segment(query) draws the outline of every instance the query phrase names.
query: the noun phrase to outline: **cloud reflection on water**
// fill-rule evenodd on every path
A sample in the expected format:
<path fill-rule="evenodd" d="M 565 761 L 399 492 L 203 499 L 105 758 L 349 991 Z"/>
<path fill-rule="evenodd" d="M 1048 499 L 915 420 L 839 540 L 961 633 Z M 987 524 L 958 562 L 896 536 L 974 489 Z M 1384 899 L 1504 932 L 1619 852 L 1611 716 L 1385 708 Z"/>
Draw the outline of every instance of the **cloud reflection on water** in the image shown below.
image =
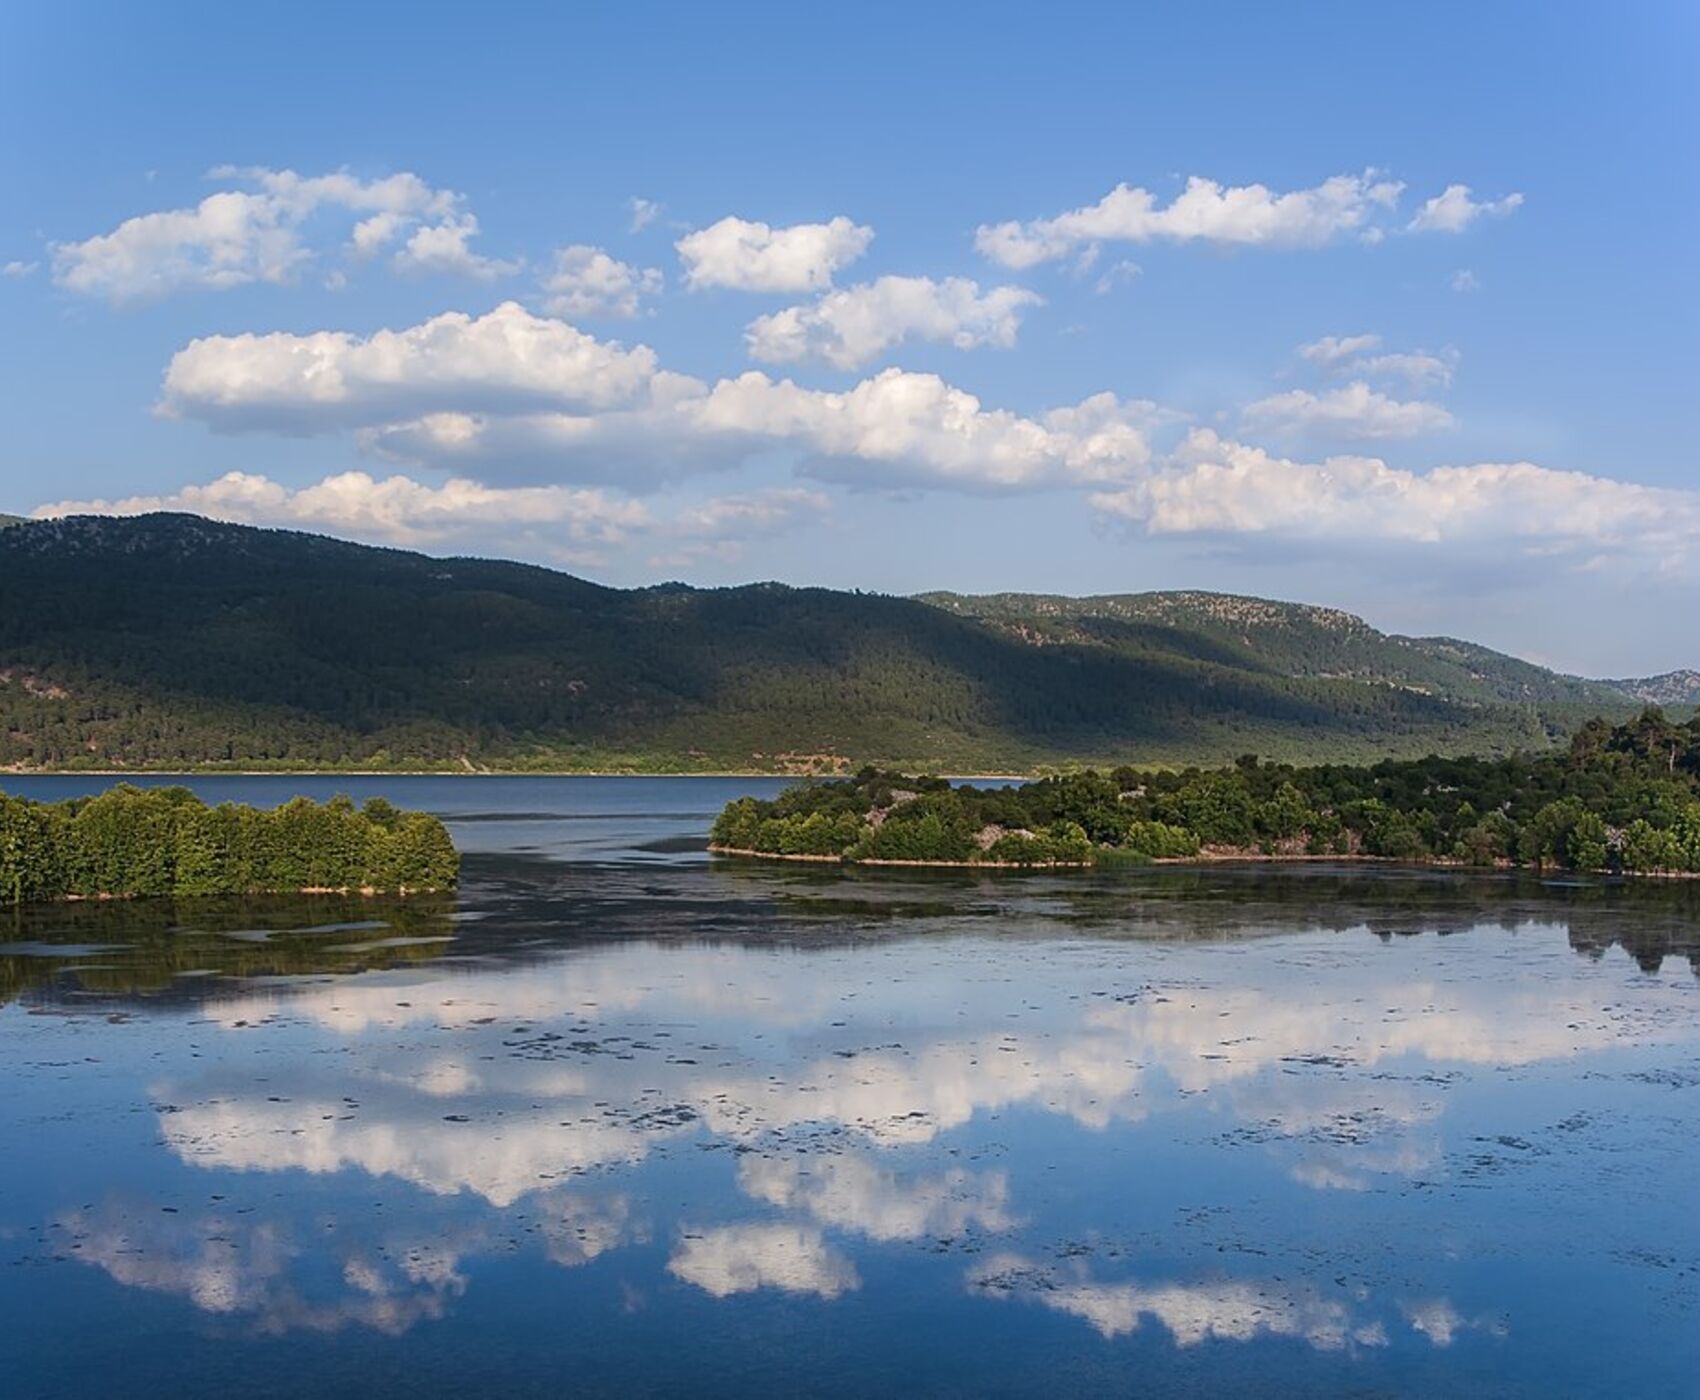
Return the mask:
<path fill-rule="evenodd" d="M 1509 941 L 1497 932 L 1374 943 L 1348 934 L 1190 946 L 1067 941 L 910 940 L 809 952 L 751 945 L 596 944 L 515 967 L 469 964 L 268 985 L 212 1007 L 221 1042 L 216 1069 L 172 1068 L 153 1084 L 163 1143 L 183 1164 L 231 1173 L 359 1173 L 467 1204 L 440 1240 L 373 1240 L 344 1254 L 336 1297 L 303 1292 L 296 1261 L 324 1248 L 299 1221 L 73 1219 L 82 1258 L 129 1285 L 178 1295 L 208 1314 L 249 1316 L 265 1331 L 357 1325 L 391 1333 L 442 1315 L 466 1286 L 460 1260 L 496 1249 L 524 1217 L 544 1258 L 575 1268 L 661 1235 L 672 1277 L 719 1299 L 764 1289 L 831 1300 L 863 1286 L 845 1236 L 876 1245 L 1000 1237 L 1010 1244 L 967 1270 L 972 1294 L 1030 1299 L 1115 1339 L 1154 1319 L 1180 1347 L 1280 1336 L 1326 1351 L 1387 1345 L 1390 1319 L 1439 1348 L 1473 1327 L 1444 1297 L 1376 1305 L 1303 1281 L 1188 1275 L 1108 1279 L 1033 1254 L 1048 1225 L 1041 1182 L 1007 1167 L 980 1170 L 947 1159 L 1006 1111 L 1034 1114 L 1083 1134 L 1076 1151 L 1170 1120 L 1183 1140 L 1210 1133 L 1269 1152 L 1284 1180 L 1334 1193 L 1447 1174 L 1446 1113 L 1459 1085 L 1621 1048 L 1696 1043 L 1691 979 L 1644 977 L 1620 954 L 1591 965 L 1563 951 L 1564 929 L 1546 926 Z M 716 1225 L 696 1203 L 652 1222 L 638 1169 L 690 1146 L 735 1158 L 730 1186 L 772 1217 Z M 592 1196 L 562 1186 L 586 1175 L 604 1179 Z"/>

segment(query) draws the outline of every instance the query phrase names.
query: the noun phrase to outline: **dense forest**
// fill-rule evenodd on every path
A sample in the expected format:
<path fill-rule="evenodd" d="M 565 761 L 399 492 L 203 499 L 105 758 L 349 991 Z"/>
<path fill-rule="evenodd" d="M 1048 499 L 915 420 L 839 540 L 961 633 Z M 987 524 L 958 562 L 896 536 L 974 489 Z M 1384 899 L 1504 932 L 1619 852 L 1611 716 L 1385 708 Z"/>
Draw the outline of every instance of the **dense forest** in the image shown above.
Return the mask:
<path fill-rule="evenodd" d="M 1072 774 L 1004 788 L 954 786 L 941 777 L 911 778 L 870 768 L 847 780 L 800 783 L 770 802 L 744 798 L 729 805 L 715 823 L 711 839 L 719 850 L 846 859 L 1042 865 L 1191 858 L 1201 855 L 1359 857 L 1643 873 L 1700 874 L 1700 718 L 1677 724 L 1651 708 L 1629 724 L 1588 723 L 1563 751 L 1494 759 L 1436 757 L 1363 766 L 1265 763 L 1250 755 L 1225 768 Z"/>
<path fill-rule="evenodd" d="M 1627 719 L 1639 707 L 1620 689 L 1566 678 L 1457 642 L 1444 662 L 1409 639 L 1389 638 L 1346 614 L 1209 595 L 1174 595 L 1166 612 L 1040 619 L 981 615 L 969 604 L 784 587 L 610 589 L 540 567 L 367 548 L 315 536 L 164 515 L 25 522 L 0 531 L 0 768 L 105 770 L 423 768 L 644 771 L 849 771 L 864 764 L 965 772 L 1028 772 L 1046 765 L 1216 763 L 1249 749 L 1290 762 L 1532 750 L 1555 743 L 1593 713 Z"/>
<path fill-rule="evenodd" d="M 97 796 L 42 804 L 0 793 L 0 897 L 13 903 L 70 898 L 237 895 L 318 892 L 406 893 L 452 889 L 458 878 L 459 857 L 442 823 L 430 814 L 399 810 L 381 798 L 357 808 L 346 797 L 319 804 L 300 797 L 269 811 L 227 802 L 211 808 L 184 787 L 142 789 L 122 783 Z"/>

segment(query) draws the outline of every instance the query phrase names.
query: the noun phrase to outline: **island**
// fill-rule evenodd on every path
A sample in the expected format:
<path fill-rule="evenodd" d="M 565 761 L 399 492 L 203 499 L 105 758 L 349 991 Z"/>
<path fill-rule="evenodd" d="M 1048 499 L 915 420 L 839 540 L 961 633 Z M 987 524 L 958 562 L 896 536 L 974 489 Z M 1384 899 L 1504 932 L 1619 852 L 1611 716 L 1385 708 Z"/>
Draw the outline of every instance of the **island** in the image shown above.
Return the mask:
<path fill-rule="evenodd" d="M 800 782 L 769 801 L 745 797 L 728 804 L 713 825 L 710 850 L 723 855 L 868 864 L 1049 868 L 1215 859 L 1366 859 L 1673 876 L 1700 875 L 1700 718 L 1677 724 L 1651 707 L 1630 724 L 1584 724 L 1565 750 L 1493 758 L 1435 757 L 1362 766 L 1273 764 L 1249 755 L 1224 768 L 1086 770 L 1013 785 L 985 786 L 867 768 L 848 779 Z"/>
<path fill-rule="evenodd" d="M 0 793 L 0 897 L 11 902 L 165 896 L 355 893 L 407 895 L 455 887 L 460 858 L 442 822 L 428 813 L 401 810 L 379 797 L 357 807 L 346 796 L 319 803 L 300 797 L 269 810 L 229 802 L 210 807 L 185 786 L 144 789 L 121 783 L 96 796 L 45 804 Z"/>

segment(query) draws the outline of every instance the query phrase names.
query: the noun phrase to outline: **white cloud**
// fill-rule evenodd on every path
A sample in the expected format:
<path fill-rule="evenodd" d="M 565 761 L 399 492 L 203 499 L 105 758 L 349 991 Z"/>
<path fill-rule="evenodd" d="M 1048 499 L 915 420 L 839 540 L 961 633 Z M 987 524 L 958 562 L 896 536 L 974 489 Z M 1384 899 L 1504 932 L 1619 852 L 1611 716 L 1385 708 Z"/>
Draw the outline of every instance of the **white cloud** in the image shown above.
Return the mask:
<path fill-rule="evenodd" d="M 1459 358 L 1456 350 L 1448 348 L 1437 354 L 1422 351 L 1370 354 L 1381 346 L 1382 338 L 1374 333 L 1343 337 L 1325 336 L 1297 347 L 1303 359 L 1333 373 L 1382 378 L 1400 378 L 1416 388 L 1449 386 Z"/>
<path fill-rule="evenodd" d="M 1349 362 L 1360 355 L 1378 348 L 1382 342 L 1381 337 L 1374 333 L 1349 336 L 1325 336 L 1300 346 L 1298 352 L 1304 359 L 1324 367 L 1333 368 Z"/>
<path fill-rule="evenodd" d="M 664 282 L 659 268 L 640 269 L 616 259 L 603 249 L 586 245 L 571 245 L 556 250 L 551 268 L 540 283 L 545 294 L 544 308 L 554 315 L 570 317 L 607 316 L 630 319 L 639 313 L 641 298 L 658 294 Z"/>
<path fill-rule="evenodd" d="M 809 474 L 856 484 L 952 486 L 968 490 L 1007 489 L 1120 479 L 1150 458 L 1141 422 L 1155 410 L 1149 403 L 1125 403 L 1106 393 L 1035 418 L 983 407 L 979 399 L 937 377 L 892 368 L 837 394 L 811 390 L 755 372 L 719 382 L 695 410 L 703 430 L 746 434 L 773 444 L 788 444 L 809 454 Z"/>
<path fill-rule="evenodd" d="M 908 339 L 944 342 L 963 350 L 987 346 L 1010 348 L 1015 344 L 1022 310 L 1043 300 L 1034 293 L 1011 285 L 982 290 L 970 279 L 885 276 L 873 282 L 827 293 L 812 304 L 793 306 L 752 321 L 745 334 L 752 357 L 775 364 L 821 359 L 841 369 L 853 369 Z"/>
<path fill-rule="evenodd" d="M 795 1293 L 809 1293 L 830 1299 L 860 1287 L 860 1280 L 850 1261 L 826 1245 L 818 1228 L 777 1223 L 727 1226 L 684 1237 L 667 1265 L 668 1271 L 719 1299 L 767 1287 Z"/>
<path fill-rule="evenodd" d="M 829 286 L 837 270 L 863 256 L 875 232 L 840 215 L 825 223 L 802 224 L 779 228 L 731 216 L 681 237 L 675 245 L 685 267 L 688 288 L 722 287 L 750 291 L 796 292 L 818 290 Z"/>
<path fill-rule="evenodd" d="M 1374 377 L 1401 378 L 1414 388 L 1445 387 L 1450 385 L 1458 359 L 1457 351 L 1447 350 L 1437 354 L 1422 351 L 1410 352 L 1393 352 L 1365 357 L 1354 362 L 1348 367 L 1350 372 Z"/>
<path fill-rule="evenodd" d="M 1475 273 L 1469 269 L 1458 269 L 1449 277 L 1448 285 L 1453 292 L 1466 293 L 1479 290 L 1480 282 Z"/>
<path fill-rule="evenodd" d="M 464 276 L 477 280 L 490 280 L 516 272 L 521 265 L 519 261 L 500 261 L 480 255 L 469 247 L 470 240 L 478 235 L 478 219 L 470 213 L 459 213 L 439 223 L 423 225 L 415 229 L 393 261 L 398 270 L 411 273 Z"/>
<path fill-rule="evenodd" d="M 1243 410 L 1243 419 L 1250 428 L 1283 433 L 1312 433 L 1351 439 L 1385 439 L 1410 437 L 1451 427 L 1455 421 L 1448 409 L 1428 401 L 1396 401 L 1360 380 L 1319 394 L 1304 390 L 1290 390 L 1252 403 Z"/>
<path fill-rule="evenodd" d="M 0 266 L 0 275 L 13 278 L 20 278 L 32 275 L 37 269 L 39 265 L 36 261 L 11 260 Z"/>
<path fill-rule="evenodd" d="M 1151 190 L 1120 184 L 1097 203 L 1045 219 L 980 226 L 975 244 L 984 255 L 1005 266 L 1018 269 L 1061 258 L 1101 242 L 1201 241 L 1220 245 L 1289 248 L 1320 247 L 1350 233 L 1364 234 L 1376 226 L 1372 221 L 1396 203 L 1403 187 L 1368 169 L 1360 175 L 1337 175 L 1310 189 L 1278 193 L 1260 184 L 1230 187 L 1196 176 L 1189 179 L 1183 192 L 1163 207 Z"/>
<path fill-rule="evenodd" d="M 351 232 L 351 247 L 358 257 L 370 257 L 394 240 L 408 225 L 408 218 L 395 211 L 387 209 L 357 223 Z"/>
<path fill-rule="evenodd" d="M 1510 214 L 1522 205 L 1524 198 L 1521 193 L 1512 193 L 1498 200 L 1475 201 L 1468 185 L 1453 183 L 1443 193 L 1426 200 L 1408 226 L 1409 231 L 1460 233 L 1483 216 L 1502 217 Z"/>
<path fill-rule="evenodd" d="M 439 410 L 516 409 L 529 405 L 604 407 L 629 402 L 648 391 L 657 371 L 652 350 L 600 341 L 562 321 L 535 316 L 516 303 L 505 302 L 480 318 L 449 312 L 402 331 L 381 330 L 363 339 L 346 332 L 220 336 L 197 339 L 173 356 L 166 373 L 160 411 L 231 429 L 262 427 L 311 433 L 334 425 L 374 423 Z"/>
<path fill-rule="evenodd" d="M 670 398 L 654 393 L 642 407 L 587 415 L 543 414 L 512 416 L 443 413 L 373 429 L 362 437 L 365 447 L 395 460 L 464 471 L 519 466 L 592 480 L 652 481 L 726 467 L 778 449 L 797 454 L 804 475 L 856 485 L 1003 491 L 1122 481 L 1150 458 L 1144 427 L 1157 411 L 1149 402 L 1122 402 L 1109 393 L 1032 418 L 983 407 L 977 398 L 933 375 L 888 369 L 840 394 L 811 389 L 755 371 L 706 387 L 681 379 Z"/>
<path fill-rule="evenodd" d="M 634 196 L 628 200 L 629 218 L 628 230 L 634 233 L 642 230 L 656 220 L 664 210 L 664 205 L 642 197 Z"/>
<path fill-rule="evenodd" d="M 998 490 L 1119 482 L 1150 460 L 1145 432 L 1156 406 L 1104 394 L 1032 418 L 983 406 L 978 398 L 934 375 L 888 369 L 839 393 L 820 392 L 755 371 L 710 385 L 659 369 L 652 350 L 602 341 L 566 323 L 505 303 L 480 318 L 452 312 L 409 328 L 359 337 L 343 332 L 206 337 L 180 350 L 168 367 L 159 411 L 227 430 L 266 429 L 301 434 L 359 428 L 362 447 L 396 461 L 428 464 L 468 476 L 517 471 L 633 484 L 731 464 L 777 449 L 801 455 L 807 474 L 866 485 Z"/>
<path fill-rule="evenodd" d="M 307 487 L 290 488 L 261 475 L 233 471 L 205 485 L 188 485 L 174 492 L 109 500 L 64 501 L 43 505 L 31 513 L 39 518 L 78 514 L 134 515 L 160 511 L 184 511 L 235 522 L 327 530 L 400 545 L 416 546 L 511 526 L 547 528 L 553 537 L 580 543 L 615 543 L 653 522 L 649 510 L 640 502 L 609 497 L 602 492 L 557 486 L 496 488 L 457 478 L 434 487 L 397 474 L 382 479 L 357 471 L 335 474 Z"/>
<path fill-rule="evenodd" d="M 1122 259 L 1110 266 L 1094 283 L 1094 293 L 1101 296 L 1110 294 L 1118 287 L 1131 282 L 1142 274 L 1142 268 L 1131 260 Z"/>
<path fill-rule="evenodd" d="M 221 290 L 255 282 L 288 283 L 315 254 L 304 244 L 304 224 L 323 209 L 362 216 L 350 229 L 351 248 L 359 255 L 368 255 L 406 229 L 431 221 L 451 232 L 428 237 L 418 256 L 428 258 L 433 247 L 447 270 L 480 272 L 490 264 L 465 250 L 465 239 L 476 231 L 476 220 L 464 212 L 462 195 L 433 188 L 410 172 L 364 182 L 346 171 L 307 178 L 292 171 L 224 166 L 210 171 L 210 178 L 254 187 L 216 191 L 191 208 L 155 212 L 130 218 L 107 234 L 53 246 L 53 279 L 66 289 L 123 303 L 193 288 Z M 459 239 L 461 263 L 449 267 L 442 247 Z"/>
<path fill-rule="evenodd" d="M 552 486 L 497 487 L 460 477 L 433 486 L 399 474 L 381 478 L 353 470 L 295 489 L 258 474 L 231 472 L 206 484 L 191 484 L 174 491 L 112 499 L 67 500 L 40 505 L 31 513 L 37 518 L 90 514 L 125 516 L 176 510 L 238 523 L 314 530 L 408 548 L 521 538 L 545 555 L 576 563 L 604 562 L 608 548 L 634 542 L 662 551 L 649 560 L 653 566 L 690 566 L 706 560 L 736 561 L 750 542 L 819 521 L 831 510 L 828 496 L 802 487 L 780 487 L 675 504 L 663 511 L 637 500 L 599 490 Z M 437 1083 L 464 1088 L 448 1069 L 436 1066 Z"/>
<path fill-rule="evenodd" d="M 1645 486 L 1523 463 L 1447 466 L 1420 473 L 1393 467 L 1374 457 L 1340 456 L 1312 464 L 1285 459 L 1196 429 L 1165 467 L 1124 490 L 1094 494 L 1091 505 L 1105 515 L 1137 523 L 1152 534 L 1225 533 L 1358 543 L 1393 540 L 1423 544 L 1518 544 L 1535 551 L 1612 551 L 1647 562 L 1690 557 L 1700 539 L 1700 493 Z"/>

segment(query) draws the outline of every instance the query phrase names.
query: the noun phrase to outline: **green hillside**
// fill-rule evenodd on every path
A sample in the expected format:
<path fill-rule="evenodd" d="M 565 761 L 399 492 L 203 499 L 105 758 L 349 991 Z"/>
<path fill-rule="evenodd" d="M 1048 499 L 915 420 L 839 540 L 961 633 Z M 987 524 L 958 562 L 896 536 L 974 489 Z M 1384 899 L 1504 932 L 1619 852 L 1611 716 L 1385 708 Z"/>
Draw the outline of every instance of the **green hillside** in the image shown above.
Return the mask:
<path fill-rule="evenodd" d="M 1208 592 L 1190 591 L 1078 597 L 1008 593 L 979 596 L 937 593 L 921 595 L 921 601 L 1021 634 L 1063 641 L 1091 640 L 1108 645 L 1156 627 L 1198 634 L 1231 649 L 1247 665 L 1261 665 L 1295 677 L 1355 679 L 1473 703 L 1581 707 L 1590 711 L 1623 707 L 1639 700 L 1620 683 L 1591 681 L 1562 675 L 1469 642 L 1443 637 L 1415 638 L 1382 633 L 1353 614 L 1335 609 Z"/>
<path fill-rule="evenodd" d="M 1481 649 L 1384 637 L 1345 615 L 1246 600 L 1216 600 L 1294 621 L 1251 625 L 1174 602 L 1167 612 L 1094 612 L 1092 599 L 1029 618 L 986 608 L 987 600 L 930 601 L 787 587 L 609 589 L 536 566 L 427 556 L 175 515 L 31 522 L 0 532 L 0 764 L 16 767 L 473 767 L 550 769 L 791 770 L 869 762 L 962 771 L 1022 771 L 1051 763 L 1213 761 L 1251 750 L 1273 758 L 1334 761 L 1546 745 L 1583 709 L 1629 708 L 1621 692 L 1568 680 Z M 1403 646 L 1407 669 L 1394 674 L 1383 661 Z"/>

